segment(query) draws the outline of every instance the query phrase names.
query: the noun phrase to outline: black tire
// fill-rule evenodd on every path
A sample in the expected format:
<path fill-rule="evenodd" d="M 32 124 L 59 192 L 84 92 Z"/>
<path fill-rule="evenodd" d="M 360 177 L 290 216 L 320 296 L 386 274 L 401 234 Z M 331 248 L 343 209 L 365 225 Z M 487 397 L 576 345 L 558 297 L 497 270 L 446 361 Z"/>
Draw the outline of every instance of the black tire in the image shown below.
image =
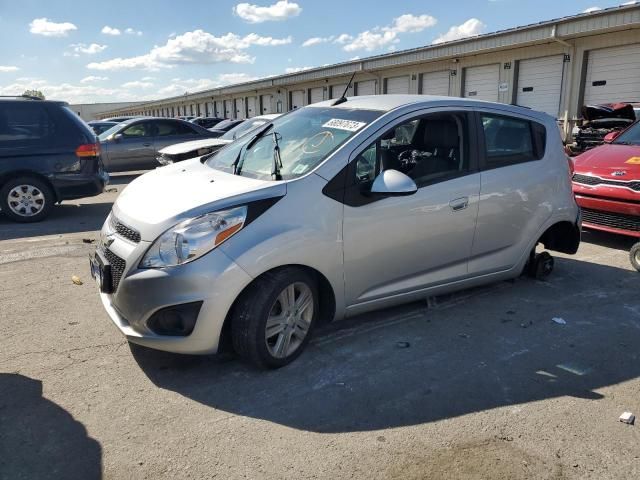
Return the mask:
<path fill-rule="evenodd" d="M 318 288 L 315 279 L 303 269 L 294 267 L 289 267 L 267 273 L 260 277 L 241 294 L 235 305 L 231 320 L 231 332 L 233 346 L 236 353 L 259 368 L 279 368 L 286 365 L 296 359 L 306 347 L 318 318 L 319 306 Z M 311 292 L 313 309 L 312 316 L 305 336 L 294 351 L 282 358 L 273 355 L 268 345 L 266 335 L 267 321 L 273 308 L 276 308 L 279 296 L 288 286 L 305 284 Z"/>
<path fill-rule="evenodd" d="M 630 254 L 630 261 L 632 265 L 636 270 L 640 272 L 640 242 L 638 242 L 631 247 Z"/>
<path fill-rule="evenodd" d="M 538 280 L 545 280 L 549 277 L 553 270 L 554 266 L 554 260 L 552 256 L 547 252 L 542 252 L 536 256 L 532 264 L 531 276 Z"/>
<path fill-rule="evenodd" d="M 55 202 L 55 196 L 53 191 L 47 183 L 36 177 L 28 176 L 23 176 L 10 179 L 0 188 L 0 208 L 5 215 L 10 219 L 16 222 L 25 223 L 30 223 L 42 221 L 50 214 Z M 23 207 L 24 215 L 14 211 L 9 203 L 9 195 L 15 188 L 21 186 L 29 186 L 33 188 L 39 193 L 42 198 L 41 204 L 39 198 L 31 207 L 27 206 Z M 12 204 L 14 209 L 19 210 L 19 205 Z M 33 213 L 35 209 L 36 213 Z"/>

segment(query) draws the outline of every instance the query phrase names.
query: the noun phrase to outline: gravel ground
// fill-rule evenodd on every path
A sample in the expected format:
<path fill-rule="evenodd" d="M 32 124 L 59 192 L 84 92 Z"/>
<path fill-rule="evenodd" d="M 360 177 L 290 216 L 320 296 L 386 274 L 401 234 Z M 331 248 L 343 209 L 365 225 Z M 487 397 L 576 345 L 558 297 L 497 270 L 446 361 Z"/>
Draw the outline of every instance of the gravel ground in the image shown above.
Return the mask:
<path fill-rule="evenodd" d="M 130 347 L 105 315 L 89 274 L 87 256 L 94 247 L 82 240 L 94 238 L 118 191 L 60 206 L 49 221 L 36 225 L 14 225 L 0 217 L 0 479 L 259 478 L 523 479 L 527 478 L 640 479 L 640 427 L 621 424 L 617 418 L 626 409 L 640 415 L 640 353 L 640 275 L 630 268 L 627 252 L 631 241 L 587 233 L 578 256 L 556 258 L 556 269 L 549 282 L 518 279 L 438 299 L 369 314 L 322 328 L 298 361 L 278 371 L 258 372 L 232 356 L 186 357 Z M 131 177 L 115 177 L 112 187 L 120 191 Z M 85 281 L 81 286 L 71 283 L 73 274 Z M 551 321 L 555 317 L 566 320 L 564 326 Z"/>

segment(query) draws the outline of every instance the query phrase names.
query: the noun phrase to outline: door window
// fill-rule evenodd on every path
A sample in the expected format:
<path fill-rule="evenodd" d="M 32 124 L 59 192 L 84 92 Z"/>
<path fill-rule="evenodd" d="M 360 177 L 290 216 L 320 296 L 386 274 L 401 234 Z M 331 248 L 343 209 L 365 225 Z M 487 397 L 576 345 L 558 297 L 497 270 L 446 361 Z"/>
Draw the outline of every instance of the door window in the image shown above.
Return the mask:
<path fill-rule="evenodd" d="M 164 136 L 187 135 L 191 135 L 195 134 L 195 131 L 187 125 L 181 122 L 176 122 L 162 121 L 160 122 L 156 122 L 156 126 L 157 130 L 156 136 Z"/>
<path fill-rule="evenodd" d="M 139 122 L 124 129 L 121 133 L 125 138 L 131 138 L 146 137 L 151 136 L 151 126 L 150 122 Z"/>
<path fill-rule="evenodd" d="M 501 167 L 529 161 L 538 160 L 544 156 L 545 131 L 544 126 L 522 119 L 498 115 L 486 114 L 481 114 L 481 120 L 485 141 L 486 168 L 492 168 Z"/>
<path fill-rule="evenodd" d="M 381 136 L 358 156 L 355 161 L 356 183 L 363 184 L 372 183 L 381 170 L 394 169 L 406 174 L 414 180 L 419 187 L 439 182 L 468 172 L 470 168 L 468 142 L 468 116 L 463 113 L 444 113 L 424 116 L 404 122 L 394 127 Z"/>

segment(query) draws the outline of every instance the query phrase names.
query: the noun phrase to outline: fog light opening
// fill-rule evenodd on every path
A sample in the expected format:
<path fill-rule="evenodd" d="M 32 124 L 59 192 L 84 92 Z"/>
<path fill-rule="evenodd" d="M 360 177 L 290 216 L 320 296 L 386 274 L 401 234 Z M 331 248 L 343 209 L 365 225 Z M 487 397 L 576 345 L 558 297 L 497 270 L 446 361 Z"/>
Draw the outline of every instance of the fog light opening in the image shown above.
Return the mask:
<path fill-rule="evenodd" d="M 147 327 L 157 335 L 172 336 L 188 336 L 193 332 L 202 303 L 201 301 L 192 303 L 167 307 L 156 312 L 151 316 L 147 322 Z"/>

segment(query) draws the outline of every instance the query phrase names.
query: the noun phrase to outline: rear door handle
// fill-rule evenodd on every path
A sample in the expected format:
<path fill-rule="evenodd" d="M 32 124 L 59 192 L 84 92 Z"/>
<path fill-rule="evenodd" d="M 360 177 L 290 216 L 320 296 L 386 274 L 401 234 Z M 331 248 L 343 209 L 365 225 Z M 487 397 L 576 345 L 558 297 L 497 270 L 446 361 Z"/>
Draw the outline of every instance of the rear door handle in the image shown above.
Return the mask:
<path fill-rule="evenodd" d="M 449 204 L 451 208 L 454 212 L 466 209 L 468 206 L 469 202 L 469 198 L 467 197 L 462 197 L 450 201 Z"/>
<path fill-rule="evenodd" d="M 150 147 L 151 145 L 151 143 L 144 143 L 143 146 L 146 147 Z"/>

